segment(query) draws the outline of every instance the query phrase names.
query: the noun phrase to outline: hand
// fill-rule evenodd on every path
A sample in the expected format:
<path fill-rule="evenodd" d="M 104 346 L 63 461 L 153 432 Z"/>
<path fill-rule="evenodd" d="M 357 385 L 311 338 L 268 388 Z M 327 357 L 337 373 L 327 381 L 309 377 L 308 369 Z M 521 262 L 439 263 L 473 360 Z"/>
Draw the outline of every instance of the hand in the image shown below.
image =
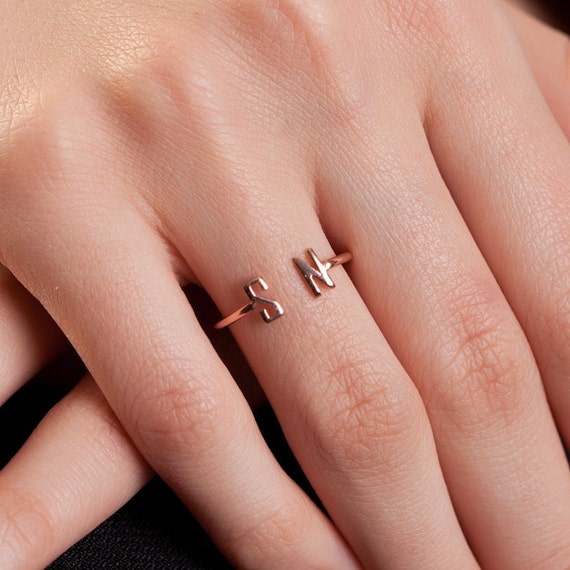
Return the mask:
<path fill-rule="evenodd" d="M 7 76 L 12 98 L 7 100 L 0 202 L 1 259 L 46 307 L 77 348 L 136 445 L 198 515 L 234 561 L 245 566 L 348 567 L 344 548 L 334 529 L 278 469 L 264 447 L 241 396 L 201 333 L 179 290 L 180 282 L 201 281 L 226 313 L 240 303 L 239 286 L 261 271 L 288 313 L 270 326 L 250 316 L 233 329 L 279 416 L 293 448 L 338 527 L 365 567 L 475 567 L 466 537 L 479 564 L 504 568 L 562 564 L 568 558 L 569 496 L 568 471 L 528 344 L 534 349 L 561 433 L 568 435 L 564 390 L 567 274 L 566 142 L 546 109 L 499 8 L 430 2 L 426 14 L 398 10 L 413 3 L 387 3 L 372 8 L 367 2 L 349 15 L 336 3 L 311 14 L 247 5 L 168 4 L 162 8 L 110 6 L 113 17 L 98 21 L 85 5 L 58 16 L 53 5 L 9 19 L 7 63 L 21 56 L 27 67 Z M 327 253 L 329 245 L 353 250 L 352 286 L 340 269 L 335 269 L 336 288 L 315 302 L 291 269 L 290 258 L 310 246 Z M 67 39 L 62 45 L 35 31 L 31 17 Z M 119 21 L 128 38 L 112 28 Z"/>

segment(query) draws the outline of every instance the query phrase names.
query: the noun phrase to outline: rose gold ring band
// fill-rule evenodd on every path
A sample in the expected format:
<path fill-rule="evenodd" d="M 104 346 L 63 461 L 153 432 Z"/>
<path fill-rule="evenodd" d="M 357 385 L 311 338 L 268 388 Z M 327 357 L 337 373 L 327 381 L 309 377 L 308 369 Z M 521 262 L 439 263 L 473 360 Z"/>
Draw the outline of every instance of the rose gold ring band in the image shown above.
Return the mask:
<path fill-rule="evenodd" d="M 261 307 L 261 316 L 265 322 L 271 322 L 284 314 L 284 310 L 278 302 L 271 299 L 267 298 L 256 292 L 260 287 L 262 291 L 266 291 L 270 288 L 262 277 L 257 277 L 245 285 L 244 289 L 247 295 L 250 299 L 250 303 L 233 312 L 216 323 L 214 328 L 220 329 L 228 326 L 241 319 L 252 311 Z"/>
<path fill-rule="evenodd" d="M 270 288 L 262 277 L 257 277 L 244 285 L 244 291 L 249 298 L 250 302 L 222 319 L 215 324 L 215 328 L 219 329 L 229 326 L 255 310 L 259 311 L 264 321 L 268 323 L 275 320 L 284 314 L 283 308 L 279 302 L 263 295 Z M 321 286 L 325 285 L 331 289 L 336 286 L 327 272 L 336 266 L 349 262 L 352 258 L 352 253 L 346 252 L 335 256 L 323 262 L 318 257 L 313 249 L 308 249 L 305 254 L 311 259 L 312 263 L 302 258 L 292 258 L 300 273 L 315 296 L 321 296 Z"/>

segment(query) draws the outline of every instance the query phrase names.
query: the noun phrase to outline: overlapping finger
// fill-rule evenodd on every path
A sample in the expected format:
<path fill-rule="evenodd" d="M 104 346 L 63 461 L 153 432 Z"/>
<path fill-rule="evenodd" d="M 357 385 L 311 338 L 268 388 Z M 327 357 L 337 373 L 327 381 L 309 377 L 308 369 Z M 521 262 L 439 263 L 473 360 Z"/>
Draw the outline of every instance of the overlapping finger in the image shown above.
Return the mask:
<path fill-rule="evenodd" d="M 48 413 L 22 448 L 0 474 L 0 567 L 14 570 L 42 568 L 121 507 L 150 477 L 151 471 L 126 434 L 93 381 L 87 377 Z"/>
<path fill-rule="evenodd" d="M 335 199 L 322 212 L 327 227 L 338 242 L 354 241 L 359 246 L 349 272 L 397 356 L 419 388 L 428 411 L 446 481 L 463 528 L 482 563 L 488 553 L 493 553 L 489 565 L 499 559 L 503 568 L 537 565 L 566 546 L 568 507 L 560 498 L 568 495 L 568 470 L 533 357 L 523 332 L 450 197 L 433 161 L 418 117 L 416 132 L 401 126 L 393 129 L 407 134 L 394 154 L 374 148 L 359 148 L 358 153 L 382 161 L 380 171 L 352 169 L 350 179 L 343 178 L 342 170 L 331 169 Z M 353 183 L 366 190 L 357 195 L 347 190 Z M 399 173 L 393 177 L 385 176 L 385 171 Z M 536 513 L 535 517 L 525 516 L 530 510 Z M 502 517 L 491 522 L 498 511 Z M 338 224 L 338 212 L 344 212 Z"/>

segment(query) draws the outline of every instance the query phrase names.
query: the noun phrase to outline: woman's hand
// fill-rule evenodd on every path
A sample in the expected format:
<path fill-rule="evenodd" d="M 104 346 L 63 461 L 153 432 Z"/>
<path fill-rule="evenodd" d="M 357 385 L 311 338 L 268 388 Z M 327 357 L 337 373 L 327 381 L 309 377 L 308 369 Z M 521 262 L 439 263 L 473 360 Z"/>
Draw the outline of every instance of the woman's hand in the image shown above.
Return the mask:
<path fill-rule="evenodd" d="M 570 438 L 568 410 L 570 252 L 568 143 L 543 101 L 504 13 L 495 2 L 398 1 L 345 3 L 330 0 L 306 5 L 291 1 L 93 3 L 0 5 L 4 64 L 0 159 L 0 259 L 47 309 L 81 355 L 123 425 L 150 464 L 170 483 L 236 564 L 245 567 L 356 567 L 344 539 L 364 567 L 560 567 L 570 558 L 570 476 L 556 430 Z M 252 314 L 232 328 L 277 414 L 292 447 L 333 520 L 336 529 L 279 469 L 260 437 L 245 400 L 204 335 L 180 289 L 181 282 L 201 282 L 226 314 L 244 302 L 242 285 L 262 274 L 286 315 L 268 325 Z M 354 253 L 348 277 L 339 267 L 330 273 L 337 287 L 314 299 L 292 263 L 309 246 L 324 258 L 347 249 Z M 4 565 L 21 560 L 9 543 L 0 552 Z"/>

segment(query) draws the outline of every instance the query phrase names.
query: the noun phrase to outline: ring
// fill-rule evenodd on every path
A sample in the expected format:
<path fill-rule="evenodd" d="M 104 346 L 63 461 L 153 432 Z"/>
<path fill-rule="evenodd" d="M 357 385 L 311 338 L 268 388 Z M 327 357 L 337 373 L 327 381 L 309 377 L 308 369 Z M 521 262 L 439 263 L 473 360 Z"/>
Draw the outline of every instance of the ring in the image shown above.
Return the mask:
<path fill-rule="evenodd" d="M 352 254 L 347 252 L 337 255 L 323 262 L 319 259 L 313 249 L 310 248 L 305 251 L 311 258 L 316 268 L 309 264 L 305 259 L 297 258 L 292 258 L 303 277 L 316 297 L 321 295 L 321 290 L 315 280 L 318 280 L 330 288 L 334 288 L 335 284 L 328 274 L 329 270 L 338 265 L 346 263 L 352 259 Z"/>
<path fill-rule="evenodd" d="M 262 296 L 255 291 L 254 287 L 259 285 L 263 291 L 267 291 L 269 287 L 262 277 L 258 277 L 244 285 L 244 290 L 250 300 L 250 302 L 219 321 L 213 326 L 217 329 L 221 329 L 230 325 L 242 318 L 254 310 L 259 308 L 261 316 L 265 322 L 269 323 L 275 320 L 284 314 L 282 306 L 276 301 Z"/>

